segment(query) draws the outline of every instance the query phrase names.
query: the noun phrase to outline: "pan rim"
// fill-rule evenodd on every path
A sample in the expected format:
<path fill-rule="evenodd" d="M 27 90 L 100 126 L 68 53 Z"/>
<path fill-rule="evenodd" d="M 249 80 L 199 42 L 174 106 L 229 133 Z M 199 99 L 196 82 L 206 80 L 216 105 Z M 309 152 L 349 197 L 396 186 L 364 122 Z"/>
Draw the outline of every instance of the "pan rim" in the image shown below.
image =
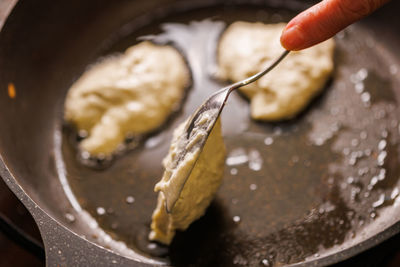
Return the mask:
<path fill-rule="evenodd" d="M 43 228 L 47 225 L 39 223 L 45 220 L 52 220 L 60 230 L 67 232 L 67 233 L 96 247 L 102 251 L 107 252 L 132 262 L 139 263 L 137 259 L 130 258 L 108 249 L 98 244 L 84 238 L 68 228 L 61 222 L 54 218 L 38 205 L 23 188 L 7 165 L 3 158 L 1 151 L 0 154 L 0 175 L 7 186 L 18 198 L 29 211 L 33 217 L 40 230 L 41 236 L 45 244 L 46 252 L 49 246 L 46 242 L 48 241 L 47 237 L 48 231 Z M 377 233 L 377 234 L 343 250 L 335 253 L 328 254 L 310 261 L 286 265 L 292 267 L 305 266 L 323 266 L 337 263 L 343 261 L 369 249 L 400 233 L 400 219 L 398 221 Z M 14 0 L 16 4 L 11 8 L 9 13 L 4 20 L 4 26 L 6 25 L 7 19 L 15 9 L 15 8 L 21 1 Z M 46 254 L 46 260 L 48 258 L 47 252 Z M 2 27 L 0 27 L 1 32 Z"/>

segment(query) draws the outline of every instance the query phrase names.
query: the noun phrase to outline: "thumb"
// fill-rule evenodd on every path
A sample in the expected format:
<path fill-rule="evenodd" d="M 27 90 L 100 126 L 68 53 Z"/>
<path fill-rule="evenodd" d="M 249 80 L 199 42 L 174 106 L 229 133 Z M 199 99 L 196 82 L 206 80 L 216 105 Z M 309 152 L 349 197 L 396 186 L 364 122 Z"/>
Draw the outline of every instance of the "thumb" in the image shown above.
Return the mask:
<path fill-rule="evenodd" d="M 390 0 L 324 0 L 301 13 L 291 20 L 283 31 L 281 38 L 281 44 L 288 50 L 299 50 L 307 48 L 330 38 L 350 24 L 368 15 L 381 6 Z"/>

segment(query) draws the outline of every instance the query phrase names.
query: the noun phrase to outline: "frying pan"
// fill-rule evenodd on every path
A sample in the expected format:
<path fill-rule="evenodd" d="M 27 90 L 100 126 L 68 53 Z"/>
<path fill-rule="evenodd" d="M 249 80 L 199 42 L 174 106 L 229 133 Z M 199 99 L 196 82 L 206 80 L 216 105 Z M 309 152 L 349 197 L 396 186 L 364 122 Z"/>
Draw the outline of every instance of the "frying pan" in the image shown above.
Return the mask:
<path fill-rule="evenodd" d="M 230 158 L 239 153 L 257 154 L 262 159 L 263 171 L 258 171 L 246 164 L 226 166 L 224 184 L 204 217 L 195 223 L 184 233 L 179 233 L 169 249 L 146 240 L 151 211 L 157 197 L 151 191 L 162 170 L 159 163 L 168 147 L 168 137 L 173 128 L 210 92 L 222 84 L 200 70 L 213 64 L 190 52 L 197 39 L 174 43 L 187 59 L 192 72 L 193 86 L 188 92 L 182 109 L 175 114 L 160 133 L 154 133 L 146 143 L 118 157 L 103 170 L 94 170 L 77 162 L 73 130 L 62 123 L 62 110 L 66 92 L 87 66 L 103 55 L 121 51 L 135 43 L 139 36 L 156 34 L 155 42 L 161 42 L 182 23 L 193 26 L 208 25 L 213 38 L 217 39 L 224 25 L 236 20 L 276 22 L 285 20 L 314 2 L 310 1 L 183 1 L 163 0 L 141 1 L 43 1 L 20 1 L 13 9 L 0 34 L 0 118 L 3 125 L 0 129 L 0 173 L 6 183 L 29 210 L 38 224 L 45 245 L 47 266 L 98 266 L 163 264 L 182 265 L 267 265 L 323 266 L 344 260 L 381 242 L 400 231 L 400 205 L 397 197 L 400 173 L 399 121 L 400 79 L 397 71 L 400 67 L 398 20 L 396 14 L 400 4 L 394 1 L 373 15 L 338 35 L 335 56 L 336 69 L 332 79 L 323 92 L 300 116 L 290 121 L 274 124 L 249 121 L 246 99 L 239 95 L 234 95 L 224 114 L 225 140 Z M 16 97 L 10 97 L 5 89 L 12 83 L 16 88 Z M 135 203 L 124 203 L 126 196 L 135 196 Z M 159 25 L 174 22 L 160 30 Z"/>

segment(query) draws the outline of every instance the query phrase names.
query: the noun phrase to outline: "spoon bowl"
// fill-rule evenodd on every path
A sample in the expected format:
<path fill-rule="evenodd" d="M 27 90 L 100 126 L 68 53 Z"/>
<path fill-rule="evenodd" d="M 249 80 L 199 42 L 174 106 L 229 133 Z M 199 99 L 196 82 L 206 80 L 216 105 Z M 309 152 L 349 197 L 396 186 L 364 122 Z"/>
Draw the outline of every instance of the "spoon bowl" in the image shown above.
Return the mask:
<path fill-rule="evenodd" d="M 173 194 L 166 196 L 166 209 L 170 213 L 179 198 L 181 192 L 196 163 L 207 140 L 226 103 L 231 92 L 239 88 L 247 85 L 256 81 L 265 75 L 273 69 L 288 55 L 290 51 L 285 50 L 279 57 L 263 70 L 248 78 L 230 85 L 219 90 L 213 94 L 200 105 L 187 122 L 184 133 L 181 137 L 180 144 L 183 144 L 180 148 L 175 166 L 178 166 L 185 158 L 187 154 L 199 149 L 200 153 L 196 153 L 196 157 L 192 164 L 186 173 L 182 183 L 181 182 L 177 191 L 174 190 Z M 195 145 L 190 141 L 194 135 L 196 139 Z M 198 138 L 198 132 L 202 132 L 200 138 Z"/>

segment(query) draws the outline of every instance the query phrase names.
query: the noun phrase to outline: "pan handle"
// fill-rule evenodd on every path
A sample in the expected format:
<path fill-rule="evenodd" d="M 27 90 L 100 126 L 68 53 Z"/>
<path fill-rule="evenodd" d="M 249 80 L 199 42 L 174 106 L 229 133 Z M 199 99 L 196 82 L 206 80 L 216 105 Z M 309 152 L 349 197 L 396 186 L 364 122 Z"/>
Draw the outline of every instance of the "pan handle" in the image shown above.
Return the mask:
<path fill-rule="evenodd" d="M 119 266 L 148 266 L 148 265 L 126 257 L 122 256 L 88 241 L 82 237 L 71 231 L 51 217 L 31 200 L 32 199 L 23 199 L 24 203 L 33 216 L 39 228 L 44 245 L 46 262 L 46 266 L 96 266 L 100 267 Z"/>

